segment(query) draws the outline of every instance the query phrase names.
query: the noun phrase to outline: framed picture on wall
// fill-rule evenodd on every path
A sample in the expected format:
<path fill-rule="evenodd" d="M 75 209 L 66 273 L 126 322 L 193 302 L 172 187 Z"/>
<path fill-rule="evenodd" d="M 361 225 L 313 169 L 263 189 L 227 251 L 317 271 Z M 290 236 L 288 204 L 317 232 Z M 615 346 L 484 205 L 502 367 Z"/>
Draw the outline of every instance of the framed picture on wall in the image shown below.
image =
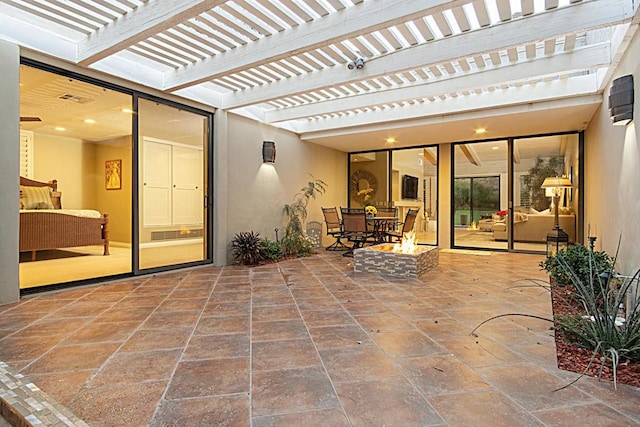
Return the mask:
<path fill-rule="evenodd" d="M 122 188 L 121 180 L 122 176 L 121 174 L 122 168 L 122 162 L 121 158 L 116 160 L 109 160 L 105 161 L 105 188 L 108 190 L 118 190 Z"/>

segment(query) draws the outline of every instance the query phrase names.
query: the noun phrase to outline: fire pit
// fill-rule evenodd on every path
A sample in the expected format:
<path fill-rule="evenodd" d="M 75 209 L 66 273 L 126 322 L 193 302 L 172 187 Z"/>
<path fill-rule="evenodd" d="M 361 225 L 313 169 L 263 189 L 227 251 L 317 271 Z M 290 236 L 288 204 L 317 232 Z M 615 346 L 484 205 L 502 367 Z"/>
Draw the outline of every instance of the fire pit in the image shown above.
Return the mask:
<path fill-rule="evenodd" d="M 402 278 L 419 278 L 422 274 L 438 265 L 438 247 L 420 246 L 414 245 L 411 236 L 404 235 L 403 245 L 386 243 L 376 245 L 354 250 L 354 272 L 367 272 L 387 276 Z"/>

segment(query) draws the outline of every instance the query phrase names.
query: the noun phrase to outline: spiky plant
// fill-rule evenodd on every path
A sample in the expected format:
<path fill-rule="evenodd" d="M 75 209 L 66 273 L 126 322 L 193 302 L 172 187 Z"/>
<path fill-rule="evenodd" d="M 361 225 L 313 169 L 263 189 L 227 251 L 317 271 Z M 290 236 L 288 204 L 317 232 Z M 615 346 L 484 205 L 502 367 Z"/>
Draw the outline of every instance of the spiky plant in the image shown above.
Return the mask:
<path fill-rule="evenodd" d="M 555 318 L 557 325 L 565 338 L 580 346 L 593 350 L 592 362 L 597 354 L 603 356 L 600 368 L 600 375 L 607 361 L 611 362 L 613 369 L 614 387 L 616 383 L 616 370 L 621 360 L 627 359 L 640 363 L 640 300 L 635 291 L 640 278 L 640 269 L 630 276 L 622 276 L 615 273 L 614 268 L 616 257 L 612 259 L 608 269 L 604 269 L 607 263 L 602 263 L 602 259 L 596 252 L 588 251 L 584 262 L 576 264 L 567 251 L 561 251 L 554 255 L 555 260 L 552 264 L 560 277 L 567 277 L 578 305 L 565 301 L 572 312 Z M 625 307 L 623 320 L 619 315 L 620 307 Z"/>
<path fill-rule="evenodd" d="M 261 241 L 260 234 L 252 231 L 248 232 L 240 232 L 235 235 L 231 243 L 233 256 L 237 262 L 243 265 L 256 265 L 259 261 L 263 259 L 261 255 Z"/>

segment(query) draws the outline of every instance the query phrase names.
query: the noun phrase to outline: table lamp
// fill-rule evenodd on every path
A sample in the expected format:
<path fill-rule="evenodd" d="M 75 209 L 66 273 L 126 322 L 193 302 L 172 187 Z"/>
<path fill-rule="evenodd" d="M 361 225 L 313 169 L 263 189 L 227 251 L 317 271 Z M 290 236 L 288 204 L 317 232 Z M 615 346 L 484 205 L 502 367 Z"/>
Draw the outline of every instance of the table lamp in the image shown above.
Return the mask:
<path fill-rule="evenodd" d="M 546 177 L 541 187 L 542 188 L 551 190 L 553 195 L 554 213 L 554 227 L 552 231 L 547 234 L 546 242 L 547 246 L 547 256 L 551 256 L 557 253 L 562 249 L 566 249 L 569 241 L 568 234 L 561 229 L 559 225 L 559 200 L 565 188 L 571 188 L 573 183 L 566 177 L 559 177 Z"/>

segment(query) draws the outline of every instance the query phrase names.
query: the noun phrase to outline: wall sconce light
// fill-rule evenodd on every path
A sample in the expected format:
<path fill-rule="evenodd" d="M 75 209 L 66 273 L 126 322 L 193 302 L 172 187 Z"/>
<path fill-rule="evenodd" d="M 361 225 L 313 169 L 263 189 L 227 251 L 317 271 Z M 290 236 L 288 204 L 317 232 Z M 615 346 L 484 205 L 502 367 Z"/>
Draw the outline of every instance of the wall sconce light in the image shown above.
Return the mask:
<path fill-rule="evenodd" d="M 613 80 L 608 99 L 610 116 L 614 125 L 626 125 L 633 120 L 634 88 L 633 75 L 627 75 Z"/>
<path fill-rule="evenodd" d="M 275 142 L 271 141 L 263 141 L 262 154 L 264 164 L 265 163 L 275 163 L 276 151 Z"/>

